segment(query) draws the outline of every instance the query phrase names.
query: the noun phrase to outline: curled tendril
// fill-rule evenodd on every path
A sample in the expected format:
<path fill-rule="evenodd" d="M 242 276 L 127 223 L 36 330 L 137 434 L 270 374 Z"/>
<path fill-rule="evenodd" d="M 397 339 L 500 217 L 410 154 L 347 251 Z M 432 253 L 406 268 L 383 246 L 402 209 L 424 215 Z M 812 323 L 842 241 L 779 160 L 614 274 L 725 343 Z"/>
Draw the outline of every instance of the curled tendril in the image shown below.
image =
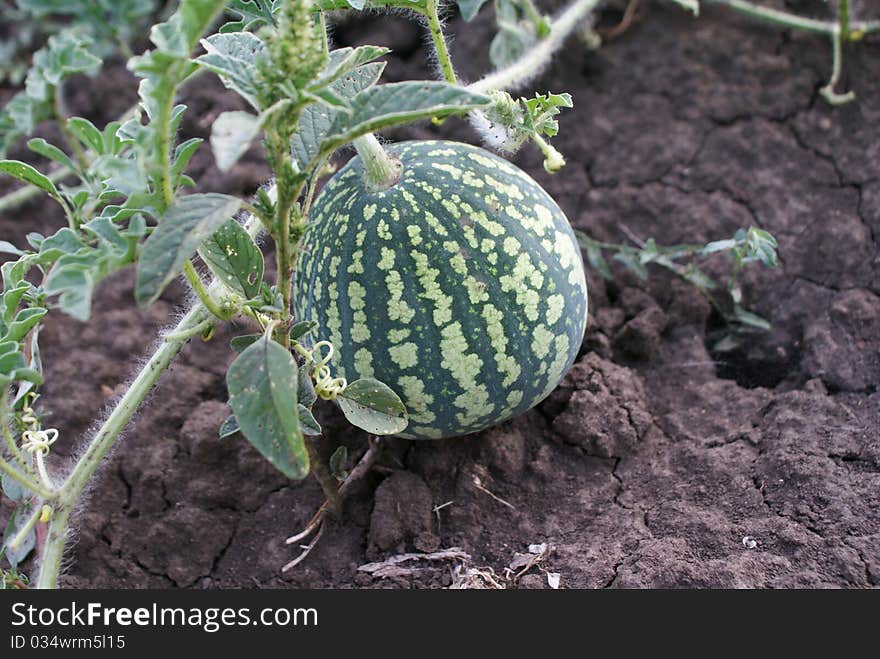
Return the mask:
<path fill-rule="evenodd" d="M 325 400 L 333 400 L 347 388 L 347 380 L 343 378 L 333 378 L 329 365 L 334 353 L 334 348 L 331 342 L 325 340 L 317 342 L 310 350 L 298 346 L 298 350 L 306 359 L 308 364 L 314 364 L 311 373 L 314 383 L 316 395 Z M 322 354 L 323 347 L 327 349 L 326 354 Z"/>
<path fill-rule="evenodd" d="M 41 429 L 39 420 L 30 404 L 26 402 L 23 406 L 21 420 L 23 424 L 30 427 L 22 432 L 22 449 L 33 456 L 40 476 L 43 482 L 47 487 L 52 488 L 52 483 L 44 463 L 44 458 L 50 451 L 52 446 L 58 438 L 59 432 L 56 428 Z"/>

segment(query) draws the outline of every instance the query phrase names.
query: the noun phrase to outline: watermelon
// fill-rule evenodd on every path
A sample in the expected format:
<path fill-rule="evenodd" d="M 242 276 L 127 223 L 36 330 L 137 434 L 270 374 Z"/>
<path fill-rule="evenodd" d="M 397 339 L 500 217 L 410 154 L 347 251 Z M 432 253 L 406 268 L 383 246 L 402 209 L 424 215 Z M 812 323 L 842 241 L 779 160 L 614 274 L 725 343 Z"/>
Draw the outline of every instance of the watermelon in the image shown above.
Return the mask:
<path fill-rule="evenodd" d="M 481 148 L 449 141 L 411 141 L 387 147 L 404 165 L 399 182 L 379 193 L 366 190 L 361 158 L 355 157 L 328 181 L 313 207 L 294 275 L 294 311 L 297 318 L 317 321 L 313 336 L 332 341 L 337 350 L 333 365 L 340 376 L 351 380 L 368 377 L 382 380 L 399 394 L 409 411 L 410 424 L 400 436 L 415 439 L 445 438 L 476 432 L 524 412 L 543 400 L 559 383 L 577 356 L 586 327 L 588 302 L 584 268 L 578 244 L 564 213 L 536 181 L 511 163 Z"/>

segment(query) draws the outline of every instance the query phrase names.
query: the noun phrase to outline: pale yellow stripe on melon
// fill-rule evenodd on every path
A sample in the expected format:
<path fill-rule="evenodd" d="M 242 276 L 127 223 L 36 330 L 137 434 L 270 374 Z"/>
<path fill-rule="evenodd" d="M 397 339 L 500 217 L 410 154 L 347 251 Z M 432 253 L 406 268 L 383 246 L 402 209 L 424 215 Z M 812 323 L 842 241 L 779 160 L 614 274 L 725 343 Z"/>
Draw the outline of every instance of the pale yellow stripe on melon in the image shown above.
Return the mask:
<path fill-rule="evenodd" d="M 562 294 L 555 294 L 547 298 L 548 308 L 546 315 L 547 324 L 551 325 L 555 324 L 561 316 L 565 305 L 565 300 Z"/>
<path fill-rule="evenodd" d="M 436 415 L 430 410 L 430 406 L 434 401 L 434 397 L 424 391 L 424 382 L 416 376 L 407 375 L 399 377 L 397 383 L 399 387 L 398 393 L 400 393 L 406 401 L 406 406 L 411 420 L 420 423 L 430 424 L 436 420 Z"/>
<path fill-rule="evenodd" d="M 355 368 L 360 378 L 364 378 L 375 377 L 375 372 L 372 363 L 372 354 L 369 349 L 365 347 L 361 347 L 354 353 L 355 364 Z"/>
<path fill-rule="evenodd" d="M 412 342 L 407 342 L 402 344 L 389 347 L 388 352 L 393 362 L 402 369 L 414 367 L 418 362 L 418 349 L 416 344 Z"/>
<path fill-rule="evenodd" d="M 415 265 L 415 274 L 422 288 L 421 296 L 433 302 L 434 306 L 432 317 L 434 324 L 440 328 L 451 320 L 453 298 L 442 291 L 437 280 L 440 273 L 439 269 L 430 267 L 427 255 L 414 250 L 410 253 Z"/>
<path fill-rule="evenodd" d="M 508 342 L 503 325 L 503 313 L 492 304 L 485 304 L 481 313 L 486 324 L 486 331 L 489 336 L 498 370 L 504 375 L 502 382 L 502 387 L 509 387 L 519 376 L 522 370 L 516 359 L 506 353 Z"/>
<path fill-rule="evenodd" d="M 561 334 L 555 337 L 554 345 L 555 355 L 547 370 L 548 374 L 548 382 L 545 388 L 532 402 L 530 407 L 532 407 L 548 396 L 554 390 L 565 374 L 564 370 L 569 356 L 568 353 L 570 346 L 570 342 L 566 334 Z"/>
<path fill-rule="evenodd" d="M 399 329 L 395 329 L 389 330 L 388 335 L 389 342 L 395 344 L 399 343 L 405 340 L 411 334 L 411 330 L 408 328 L 401 328 Z"/>
<path fill-rule="evenodd" d="M 436 162 L 432 162 L 430 166 L 434 169 L 448 173 L 453 179 L 458 180 L 462 179 L 462 170 L 459 168 L 447 163 Z"/>

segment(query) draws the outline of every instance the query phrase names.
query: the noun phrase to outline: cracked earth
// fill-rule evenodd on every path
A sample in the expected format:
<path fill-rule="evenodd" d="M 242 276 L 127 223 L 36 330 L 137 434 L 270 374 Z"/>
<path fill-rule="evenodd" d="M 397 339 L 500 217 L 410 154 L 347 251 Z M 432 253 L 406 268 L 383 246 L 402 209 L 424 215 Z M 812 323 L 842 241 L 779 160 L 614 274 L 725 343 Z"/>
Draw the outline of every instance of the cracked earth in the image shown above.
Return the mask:
<path fill-rule="evenodd" d="M 332 524 L 306 563 L 283 577 L 278 569 L 293 556 L 282 539 L 303 526 L 322 500 L 315 483 L 288 483 L 239 438 L 216 440 L 216 429 L 228 414 L 224 381 L 229 333 L 188 348 L 161 385 L 92 489 L 82 509 L 65 587 L 441 587 L 451 579 L 444 570 L 381 581 L 357 571 L 359 565 L 397 553 L 457 546 L 471 554 L 473 563 L 500 571 L 532 542 L 556 547 L 544 567 L 561 575 L 562 587 L 868 587 L 880 585 L 880 248 L 880 44 L 866 42 L 846 52 L 845 85 L 857 91 L 858 102 L 832 110 L 817 96 L 827 74 L 826 44 L 820 39 L 757 27 L 721 11 L 706 10 L 699 21 L 670 8 L 652 7 L 630 31 L 591 54 L 573 43 L 534 86 L 573 93 L 576 109 L 563 116 L 560 145 L 570 165 L 556 178 L 542 174 L 539 155 L 527 149 L 516 160 L 544 184 L 577 227 L 604 241 L 625 242 L 629 233 L 667 243 L 720 240 L 753 223 L 779 238 L 781 263 L 776 270 L 749 269 L 743 278 L 746 303 L 774 324 L 768 333 L 732 333 L 689 286 L 656 272 L 647 285 L 621 274 L 613 285 L 591 276 L 591 323 L 580 358 L 560 388 L 536 410 L 501 426 L 467 439 L 416 444 L 392 440 L 379 469 L 361 483 L 347 503 L 344 524 Z M 86 327 L 56 316 L 45 333 L 48 373 L 45 401 L 69 442 L 58 451 L 71 453 L 101 407 L 113 398 L 164 319 L 183 301 L 183 287 L 174 288 L 148 312 L 133 311 L 130 277 L 123 275 L 104 285 L 94 323 Z M 423 38 L 410 23 L 387 17 L 337 28 L 339 44 L 378 43 L 394 47 L 388 80 L 425 75 Z M 204 189 L 250 194 L 266 175 L 255 150 L 227 175 L 216 173 L 205 148 L 192 164 Z M 205 137 L 214 115 L 239 106 L 217 84 L 205 82 L 188 90 L 185 134 Z M 475 79 L 485 68 L 485 15 L 452 43 L 465 78 Z M 3 218 L 4 234 L 15 239 L 54 221 L 45 207 L 31 203 L 21 216 Z M 451 119 L 439 129 L 423 125 L 396 132 L 394 139 L 442 135 L 473 141 L 468 128 Z M 328 440 L 362 448 L 366 437 L 325 414 Z M 116 97 L 90 115 L 107 121 L 133 100 Z"/>

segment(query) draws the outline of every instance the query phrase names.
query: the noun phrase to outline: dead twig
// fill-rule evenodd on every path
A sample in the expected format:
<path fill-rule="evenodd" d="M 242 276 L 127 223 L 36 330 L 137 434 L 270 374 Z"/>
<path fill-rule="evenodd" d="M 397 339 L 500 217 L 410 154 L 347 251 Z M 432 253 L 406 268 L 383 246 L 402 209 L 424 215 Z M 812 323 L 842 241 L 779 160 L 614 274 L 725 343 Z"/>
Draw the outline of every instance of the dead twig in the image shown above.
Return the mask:
<path fill-rule="evenodd" d="M 610 28 L 599 31 L 604 41 L 610 40 L 618 37 L 625 33 L 632 25 L 636 17 L 639 6 L 639 0 L 630 0 L 625 9 L 622 17 L 618 24 Z"/>
<path fill-rule="evenodd" d="M 325 500 L 302 531 L 286 539 L 286 544 L 295 544 L 316 533 L 315 538 L 303 548 L 303 552 L 295 559 L 282 568 L 282 573 L 294 567 L 304 560 L 313 549 L 323 532 L 324 524 L 330 504 L 329 500 Z M 378 459 L 381 452 L 382 444 L 380 438 L 372 438 L 367 450 L 340 486 L 338 490 L 339 500 L 343 499 L 354 484 L 368 473 Z"/>

